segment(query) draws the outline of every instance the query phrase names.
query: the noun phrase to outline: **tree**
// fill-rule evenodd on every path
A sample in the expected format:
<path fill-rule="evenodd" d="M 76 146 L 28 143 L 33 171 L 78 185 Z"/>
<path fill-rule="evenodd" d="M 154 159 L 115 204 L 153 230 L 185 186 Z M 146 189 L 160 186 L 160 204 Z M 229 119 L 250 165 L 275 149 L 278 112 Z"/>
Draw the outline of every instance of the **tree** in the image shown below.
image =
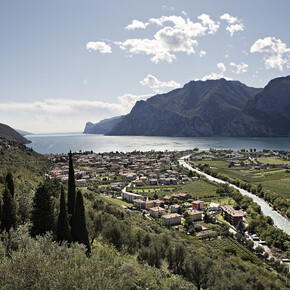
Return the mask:
<path fill-rule="evenodd" d="M 8 172 L 6 176 L 6 185 L 10 192 L 12 198 L 14 198 L 14 184 L 13 177 L 11 172 Z"/>
<path fill-rule="evenodd" d="M 84 244 L 87 248 L 87 253 L 91 253 L 91 250 L 86 222 L 84 205 L 83 201 L 83 197 L 81 191 L 78 191 L 75 206 L 75 212 L 73 222 L 72 232 L 73 240 L 80 243 Z"/>
<path fill-rule="evenodd" d="M 184 263 L 184 271 L 186 278 L 190 281 L 194 283 L 198 290 L 202 287 L 207 288 L 208 281 L 210 277 L 212 270 L 213 266 L 213 262 L 211 259 L 207 258 L 203 259 L 194 255 L 190 255 L 192 256 L 187 257 Z"/>
<path fill-rule="evenodd" d="M 71 242 L 72 240 L 69 224 L 68 219 L 68 215 L 66 203 L 65 199 L 65 195 L 64 190 L 62 185 L 61 189 L 60 204 L 60 209 L 58 217 L 57 228 L 57 241 L 59 242 L 66 241 Z"/>
<path fill-rule="evenodd" d="M 42 235 L 49 231 L 54 231 L 54 212 L 52 196 L 51 195 L 47 190 L 44 184 L 40 184 L 35 194 L 33 201 L 33 207 L 31 220 L 32 224 L 31 232 L 31 236 Z"/>
<path fill-rule="evenodd" d="M 73 167 L 72 154 L 70 150 L 69 155 L 69 168 L 68 187 L 68 211 L 70 223 L 71 227 L 73 223 L 76 198 L 75 189 L 75 182 L 74 169 Z"/>
<path fill-rule="evenodd" d="M 13 227 L 15 230 L 17 226 L 16 207 L 16 203 L 15 201 L 12 197 L 8 188 L 6 187 L 5 187 L 3 195 L 2 209 L 1 212 L 1 228 L 2 232 L 4 230 L 8 231 Z"/>

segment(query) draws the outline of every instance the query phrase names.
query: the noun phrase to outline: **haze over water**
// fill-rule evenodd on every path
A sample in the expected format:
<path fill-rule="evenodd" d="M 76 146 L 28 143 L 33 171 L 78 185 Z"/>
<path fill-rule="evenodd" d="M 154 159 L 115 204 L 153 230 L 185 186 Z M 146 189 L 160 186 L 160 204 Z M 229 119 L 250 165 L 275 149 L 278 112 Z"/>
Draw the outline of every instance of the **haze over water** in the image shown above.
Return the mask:
<path fill-rule="evenodd" d="M 75 151 L 87 151 L 91 150 L 97 153 L 115 151 L 124 152 L 131 152 L 135 150 L 140 151 L 149 151 L 151 150 L 162 151 L 169 150 L 167 151 L 192 149 L 197 147 L 201 150 L 209 150 L 210 148 L 219 149 L 232 149 L 234 150 L 255 148 L 258 151 L 265 149 L 274 150 L 290 150 L 290 138 L 246 138 L 224 137 L 170 137 L 148 136 L 110 136 L 75 133 L 67 134 L 29 135 L 25 137 L 33 142 L 27 145 L 28 147 L 33 148 L 36 152 L 44 154 L 53 153 L 66 153 L 70 150 Z"/>

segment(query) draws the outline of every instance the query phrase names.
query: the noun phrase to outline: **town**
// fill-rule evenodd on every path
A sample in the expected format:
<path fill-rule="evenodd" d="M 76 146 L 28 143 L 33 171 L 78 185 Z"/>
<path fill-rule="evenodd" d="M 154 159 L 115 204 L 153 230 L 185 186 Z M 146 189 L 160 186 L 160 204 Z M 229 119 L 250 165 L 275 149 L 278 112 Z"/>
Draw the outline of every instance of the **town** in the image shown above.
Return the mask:
<path fill-rule="evenodd" d="M 290 153 L 270 151 L 258 152 L 254 149 L 235 152 L 231 150 L 211 150 L 207 152 L 201 152 L 197 149 L 180 152 L 137 152 L 125 153 L 113 152 L 100 154 L 92 152 L 74 152 L 73 157 L 75 169 L 76 186 L 98 195 L 105 200 L 119 205 L 125 210 L 138 212 L 145 218 L 189 235 L 200 238 L 208 242 L 212 242 L 220 238 L 225 231 L 233 235 L 239 235 L 246 246 L 260 256 L 263 254 L 266 258 L 288 263 L 290 258 L 288 249 L 272 242 L 267 236 L 266 239 L 259 238 L 253 227 L 254 206 L 250 206 L 251 202 L 244 197 L 244 205 L 236 199 L 233 194 L 228 194 L 228 188 L 211 182 L 201 175 L 185 168 L 179 164 L 178 159 L 183 156 L 189 155 L 188 163 L 197 168 L 217 168 L 218 163 L 222 163 L 225 168 L 238 172 L 243 171 L 250 175 L 264 175 L 270 172 L 276 173 L 280 171 L 287 175 L 290 168 Z M 64 154 L 51 154 L 45 155 L 53 164 L 50 175 L 65 184 L 67 183 L 68 169 L 68 157 Z"/>

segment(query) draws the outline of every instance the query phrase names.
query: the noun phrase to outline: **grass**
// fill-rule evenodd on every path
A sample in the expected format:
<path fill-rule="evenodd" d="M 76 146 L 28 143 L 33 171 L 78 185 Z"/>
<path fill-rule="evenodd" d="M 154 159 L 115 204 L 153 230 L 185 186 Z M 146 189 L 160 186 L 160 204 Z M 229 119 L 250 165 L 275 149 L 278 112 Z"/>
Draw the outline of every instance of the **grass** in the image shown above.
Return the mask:
<path fill-rule="evenodd" d="M 133 206 L 132 205 L 131 203 L 128 203 L 121 200 L 109 197 L 106 196 L 101 194 L 102 195 L 100 195 L 102 199 L 106 199 L 105 200 L 120 206 L 123 205 L 129 207 Z"/>
<path fill-rule="evenodd" d="M 189 182 L 183 185 L 167 186 L 149 186 L 138 188 L 133 188 L 133 193 L 134 193 L 153 198 L 156 193 L 158 196 L 158 198 L 162 198 L 165 195 L 170 195 L 174 193 L 178 193 L 181 192 L 189 194 L 191 197 L 199 199 L 208 199 L 212 200 L 212 198 L 218 198 L 216 191 L 217 187 L 201 179 L 197 181 Z"/>
<path fill-rule="evenodd" d="M 256 159 L 261 163 L 268 164 L 276 164 L 276 165 L 285 163 L 289 165 L 290 165 L 290 161 L 288 161 L 275 157 L 266 157 L 264 158 L 260 158 Z"/>

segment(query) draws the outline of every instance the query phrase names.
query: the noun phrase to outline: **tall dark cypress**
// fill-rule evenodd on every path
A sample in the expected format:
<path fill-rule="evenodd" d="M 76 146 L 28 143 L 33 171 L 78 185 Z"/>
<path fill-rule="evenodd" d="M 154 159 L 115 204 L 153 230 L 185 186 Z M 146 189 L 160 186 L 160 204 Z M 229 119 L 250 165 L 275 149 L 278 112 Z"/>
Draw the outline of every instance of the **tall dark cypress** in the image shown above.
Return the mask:
<path fill-rule="evenodd" d="M 70 229 L 69 225 L 67 208 L 63 186 L 61 187 L 60 204 L 60 209 L 58 217 L 57 228 L 57 241 L 59 242 L 66 241 L 71 242 L 72 240 Z"/>
<path fill-rule="evenodd" d="M 14 198 L 14 184 L 13 177 L 11 172 L 8 172 L 6 176 L 6 184 L 10 192 L 12 198 Z"/>
<path fill-rule="evenodd" d="M 73 223 L 72 232 L 73 240 L 80 243 L 84 244 L 87 248 L 87 253 L 90 253 L 91 251 L 90 243 L 89 239 L 88 230 L 86 224 L 85 211 L 84 207 L 83 198 L 81 191 L 78 191 L 77 194 L 75 211 Z"/>
<path fill-rule="evenodd" d="M 69 153 L 69 168 L 68 187 L 68 212 L 69 216 L 70 224 L 72 227 L 74 213 L 75 207 L 76 196 L 75 191 L 75 180 L 73 164 L 72 155 L 71 150 Z"/>
<path fill-rule="evenodd" d="M 45 186 L 46 185 L 40 184 L 35 194 L 33 201 L 33 208 L 31 220 L 32 224 L 31 233 L 32 236 L 41 235 L 45 234 L 48 231 L 54 231 L 54 212 L 52 196 L 51 195 Z"/>
<path fill-rule="evenodd" d="M 1 214 L 1 228 L 2 232 L 4 230 L 8 231 L 13 227 L 15 230 L 17 226 L 16 207 L 16 203 L 14 199 L 12 197 L 8 188 L 6 187 L 5 187 L 3 195 L 2 207 Z"/>

